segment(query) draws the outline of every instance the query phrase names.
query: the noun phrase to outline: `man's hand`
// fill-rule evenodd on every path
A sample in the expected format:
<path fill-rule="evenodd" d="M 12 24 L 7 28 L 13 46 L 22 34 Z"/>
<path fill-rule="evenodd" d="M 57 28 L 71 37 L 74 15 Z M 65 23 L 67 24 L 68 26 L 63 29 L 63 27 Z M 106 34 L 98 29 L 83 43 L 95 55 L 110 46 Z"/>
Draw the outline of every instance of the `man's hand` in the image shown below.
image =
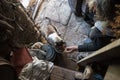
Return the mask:
<path fill-rule="evenodd" d="M 75 51 L 78 51 L 78 46 L 69 46 L 68 48 L 67 46 L 64 52 L 67 53 L 71 53 Z"/>

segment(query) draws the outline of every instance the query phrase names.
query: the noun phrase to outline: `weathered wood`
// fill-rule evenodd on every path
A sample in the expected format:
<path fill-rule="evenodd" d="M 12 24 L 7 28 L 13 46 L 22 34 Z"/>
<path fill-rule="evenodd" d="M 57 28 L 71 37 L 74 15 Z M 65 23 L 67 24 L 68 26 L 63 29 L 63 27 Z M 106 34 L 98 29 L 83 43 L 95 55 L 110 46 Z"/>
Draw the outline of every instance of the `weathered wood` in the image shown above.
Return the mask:
<path fill-rule="evenodd" d="M 85 64 L 94 62 L 98 62 L 102 61 L 102 62 L 106 61 L 110 62 L 111 58 L 112 59 L 111 63 L 113 60 L 120 59 L 120 53 L 119 55 L 120 49 L 120 39 L 119 39 L 115 41 L 106 46 L 101 49 L 100 49 L 97 51 L 88 56 L 77 62 L 77 63 L 81 64 Z"/>
<path fill-rule="evenodd" d="M 50 79 L 51 80 L 75 80 L 75 72 L 77 71 L 74 71 L 60 67 L 56 66 L 54 66 L 54 68 L 51 74 Z"/>
<path fill-rule="evenodd" d="M 34 12 L 32 16 L 32 17 L 34 20 L 36 16 L 40 6 L 41 6 L 41 5 L 43 1 L 44 0 L 37 0 L 37 2 Z"/>
<path fill-rule="evenodd" d="M 110 65 L 106 73 L 104 80 L 120 80 L 120 65 Z"/>

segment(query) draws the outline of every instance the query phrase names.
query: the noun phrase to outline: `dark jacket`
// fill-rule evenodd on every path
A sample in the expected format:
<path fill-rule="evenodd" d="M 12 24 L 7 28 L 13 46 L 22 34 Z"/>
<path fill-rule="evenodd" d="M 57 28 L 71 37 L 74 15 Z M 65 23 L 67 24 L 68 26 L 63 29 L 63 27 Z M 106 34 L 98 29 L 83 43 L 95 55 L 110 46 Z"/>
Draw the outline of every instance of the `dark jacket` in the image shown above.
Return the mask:
<path fill-rule="evenodd" d="M 89 38 L 93 41 L 89 43 L 85 43 L 83 44 L 78 46 L 78 51 L 80 52 L 84 52 L 93 51 L 97 50 L 101 48 L 109 43 L 110 43 L 112 37 L 111 36 L 103 35 L 102 32 L 95 27 L 94 29 L 91 29 L 89 36 Z"/>

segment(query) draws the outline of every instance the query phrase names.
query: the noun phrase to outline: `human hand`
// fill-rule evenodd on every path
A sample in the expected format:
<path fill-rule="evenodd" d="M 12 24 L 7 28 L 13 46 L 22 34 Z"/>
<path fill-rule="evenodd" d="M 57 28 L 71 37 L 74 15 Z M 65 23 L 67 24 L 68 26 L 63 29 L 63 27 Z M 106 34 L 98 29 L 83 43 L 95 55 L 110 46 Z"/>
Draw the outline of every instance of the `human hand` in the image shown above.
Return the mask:
<path fill-rule="evenodd" d="M 68 46 L 70 47 L 66 47 L 64 52 L 67 53 L 71 53 L 75 51 L 78 51 L 78 46 Z"/>

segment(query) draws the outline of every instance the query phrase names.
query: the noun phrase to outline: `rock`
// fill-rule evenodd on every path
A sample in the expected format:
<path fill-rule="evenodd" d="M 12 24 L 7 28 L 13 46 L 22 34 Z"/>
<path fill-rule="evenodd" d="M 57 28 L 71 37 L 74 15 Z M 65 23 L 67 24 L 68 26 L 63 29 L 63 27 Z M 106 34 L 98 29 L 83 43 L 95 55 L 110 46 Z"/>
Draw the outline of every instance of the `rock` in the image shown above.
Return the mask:
<path fill-rule="evenodd" d="M 60 23 L 64 25 L 66 25 L 68 23 L 71 13 L 71 9 L 70 8 L 67 0 L 49 0 L 51 1 L 47 1 L 44 3 L 45 5 L 44 4 L 41 11 L 40 9 L 40 13 L 38 15 L 37 20 L 39 20 L 46 17 L 52 20 Z"/>

